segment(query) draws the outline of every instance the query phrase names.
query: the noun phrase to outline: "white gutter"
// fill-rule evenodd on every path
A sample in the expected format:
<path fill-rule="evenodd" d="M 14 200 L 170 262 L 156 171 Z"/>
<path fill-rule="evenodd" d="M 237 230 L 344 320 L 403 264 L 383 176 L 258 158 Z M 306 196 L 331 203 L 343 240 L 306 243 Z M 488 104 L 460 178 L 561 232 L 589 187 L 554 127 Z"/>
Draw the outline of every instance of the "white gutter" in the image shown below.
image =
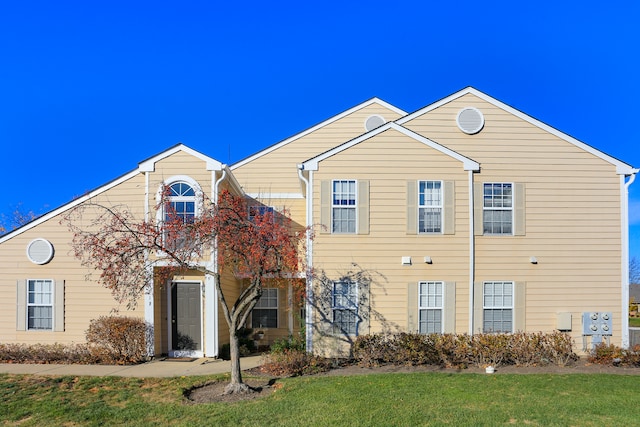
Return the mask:
<path fill-rule="evenodd" d="M 629 266 L 629 218 L 628 189 L 631 184 L 635 181 L 636 174 L 640 171 L 640 169 L 633 169 L 631 175 L 620 175 L 622 193 L 621 202 L 622 244 L 622 278 L 621 282 L 622 290 L 622 336 L 621 345 L 624 349 L 629 347 Z M 629 181 L 625 182 L 626 176 L 630 176 Z"/>
<path fill-rule="evenodd" d="M 313 314 L 312 310 L 313 304 L 313 296 L 312 279 L 310 274 L 306 274 L 305 299 L 305 327 L 306 349 L 308 353 L 313 353 Z M 306 227 L 310 227 L 313 222 L 313 208 L 312 191 L 311 187 L 313 180 L 313 171 L 309 171 L 309 179 L 305 178 L 303 173 L 304 165 L 298 165 L 298 172 L 299 178 L 306 184 Z M 307 257 L 307 272 L 311 269 L 313 264 L 311 231 L 308 230 L 306 235 Z"/>
<path fill-rule="evenodd" d="M 474 296 L 475 266 L 475 236 L 474 221 L 475 223 L 474 214 L 474 200 L 475 196 L 474 193 L 473 170 L 469 170 L 468 180 L 469 194 L 469 320 L 468 324 L 469 330 L 469 335 L 473 335 L 474 307 Z"/>

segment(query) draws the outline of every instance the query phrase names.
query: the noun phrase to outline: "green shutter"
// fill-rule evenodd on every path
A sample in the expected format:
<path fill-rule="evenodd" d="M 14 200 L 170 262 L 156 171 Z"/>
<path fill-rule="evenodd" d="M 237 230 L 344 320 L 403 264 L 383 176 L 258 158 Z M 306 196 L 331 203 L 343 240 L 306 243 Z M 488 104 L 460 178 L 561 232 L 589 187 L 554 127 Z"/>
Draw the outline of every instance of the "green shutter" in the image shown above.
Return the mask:
<path fill-rule="evenodd" d="M 407 234 L 417 234 L 417 185 L 415 181 L 407 181 L 407 202 L 406 229 Z"/>
<path fill-rule="evenodd" d="M 332 233 L 331 224 L 331 181 L 322 179 L 320 189 L 320 233 Z"/>
<path fill-rule="evenodd" d="M 444 187 L 443 196 L 444 200 L 443 207 L 444 211 L 443 218 L 444 222 L 443 227 L 443 234 L 450 235 L 455 234 L 455 185 L 454 181 L 444 181 L 443 185 Z"/>
<path fill-rule="evenodd" d="M 443 329 L 444 333 L 455 333 L 456 331 L 455 321 L 456 315 L 456 291 L 455 282 L 445 282 L 443 291 L 444 295 Z"/>
<path fill-rule="evenodd" d="M 482 282 L 474 282 L 474 308 L 473 329 L 472 333 L 474 334 L 483 332 L 483 286 Z"/>
<path fill-rule="evenodd" d="M 357 234 L 369 234 L 370 223 L 369 212 L 370 209 L 369 182 L 368 180 L 358 180 L 358 198 L 357 213 L 358 229 Z"/>
<path fill-rule="evenodd" d="M 526 289 L 525 282 L 514 282 L 514 319 L 513 332 L 525 331 L 526 323 L 526 310 L 525 305 L 526 293 Z"/>
<path fill-rule="evenodd" d="M 407 313 L 408 317 L 407 326 L 407 331 L 410 333 L 417 333 L 419 330 L 418 289 L 418 285 L 417 282 L 410 282 L 407 287 L 408 291 L 408 308 Z"/>
<path fill-rule="evenodd" d="M 525 235 L 525 185 L 522 183 L 514 183 L 514 235 Z"/>
<path fill-rule="evenodd" d="M 370 305 L 371 301 L 370 298 L 370 287 L 365 285 L 358 285 L 358 308 L 359 322 L 357 330 L 358 335 L 365 335 L 370 333 L 370 318 L 371 310 Z"/>
<path fill-rule="evenodd" d="M 55 280 L 54 285 L 54 289 L 55 293 L 54 298 L 54 306 L 53 310 L 54 314 L 54 331 L 64 331 L 65 309 L 65 284 L 64 280 Z"/>
<path fill-rule="evenodd" d="M 26 280 L 18 280 L 16 290 L 17 288 L 17 296 L 16 301 L 17 305 L 16 310 L 16 330 L 22 331 L 26 330 L 26 309 L 27 301 Z"/>
<path fill-rule="evenodd" d="M 477 182 L 473 184 L 473 189 L 474 193 L 473 197 L 474 201 L 474 235 L 483 235 L 483 199 L 484 201 L 483 192 L 483 183 Z"/>

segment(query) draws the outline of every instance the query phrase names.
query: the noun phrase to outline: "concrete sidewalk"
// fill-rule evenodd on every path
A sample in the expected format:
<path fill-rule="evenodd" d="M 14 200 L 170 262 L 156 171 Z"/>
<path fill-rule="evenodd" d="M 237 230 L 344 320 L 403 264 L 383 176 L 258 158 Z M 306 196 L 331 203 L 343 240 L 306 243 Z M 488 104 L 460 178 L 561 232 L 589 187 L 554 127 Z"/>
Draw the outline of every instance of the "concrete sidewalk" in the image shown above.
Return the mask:
<path fill-rule="evenodd" d="M 56 376 L 69 375 L 139 377 L 171 377 L 205 375 L 221 374 L 230 372 L 231 362 L 218 359 L 200 358 L 198 359 L 158 359 L 143 364 L 122 366 L 118 365 L 40 364 L 0 364 L 0 373 L 23 374 L 56 375 Z M 240 359 L 240 365 L 242 370 L 254 368 L 261 365 L 262 356 L 249 356 Z"/>

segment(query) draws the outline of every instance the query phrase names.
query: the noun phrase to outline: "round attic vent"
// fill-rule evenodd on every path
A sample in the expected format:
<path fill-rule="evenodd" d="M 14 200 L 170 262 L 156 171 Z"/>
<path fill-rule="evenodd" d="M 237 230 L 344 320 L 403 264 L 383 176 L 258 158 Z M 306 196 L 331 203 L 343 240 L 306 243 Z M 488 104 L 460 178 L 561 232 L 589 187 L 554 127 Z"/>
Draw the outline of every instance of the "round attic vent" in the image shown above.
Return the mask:
<path fill-rule="evenodd" d="M 27 246 L 27 256 L 31 262 L 39 265 L 44 264 L 48 262 L 52 259 L 54 254 L 54 250 L 52 244 L 48 241 L 42 238 L 37 238 L 30 242 Z"/>
<path fill-rule="evenodd" d="M 378 115 L 370 115 L 365 121 L 365 128 L 368 132 L 369 131 L 378 127 L 384 124 L 385 120 L 382 116 Z"/>
<path fill-rule="evenodd" d="M 461 131 L 467 134 L 475 134 L 479 132 L 483 129 L 484 123 L 484 117 L 482 113 L 477 109 L 473 107 L 466 107 L 459 112 L 456 120 L 457 124 Z"/>

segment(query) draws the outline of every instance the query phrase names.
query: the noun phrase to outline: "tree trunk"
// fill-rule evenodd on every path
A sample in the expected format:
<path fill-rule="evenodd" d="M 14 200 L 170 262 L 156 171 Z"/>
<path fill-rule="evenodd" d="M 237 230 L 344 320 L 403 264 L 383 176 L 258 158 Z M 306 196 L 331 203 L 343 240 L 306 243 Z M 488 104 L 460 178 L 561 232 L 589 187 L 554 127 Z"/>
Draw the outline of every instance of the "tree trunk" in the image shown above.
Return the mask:
<path fill-rule="evenodd" d="M 245 393 L 251 392 L 253 390 L 243 382 L 240 363 L 239 342 L 235 328 L 232 328 L 232 332 L 230 334 L 230 346 L 231 376 L 231 381 L 225 388 L 224 394 Z"/>

